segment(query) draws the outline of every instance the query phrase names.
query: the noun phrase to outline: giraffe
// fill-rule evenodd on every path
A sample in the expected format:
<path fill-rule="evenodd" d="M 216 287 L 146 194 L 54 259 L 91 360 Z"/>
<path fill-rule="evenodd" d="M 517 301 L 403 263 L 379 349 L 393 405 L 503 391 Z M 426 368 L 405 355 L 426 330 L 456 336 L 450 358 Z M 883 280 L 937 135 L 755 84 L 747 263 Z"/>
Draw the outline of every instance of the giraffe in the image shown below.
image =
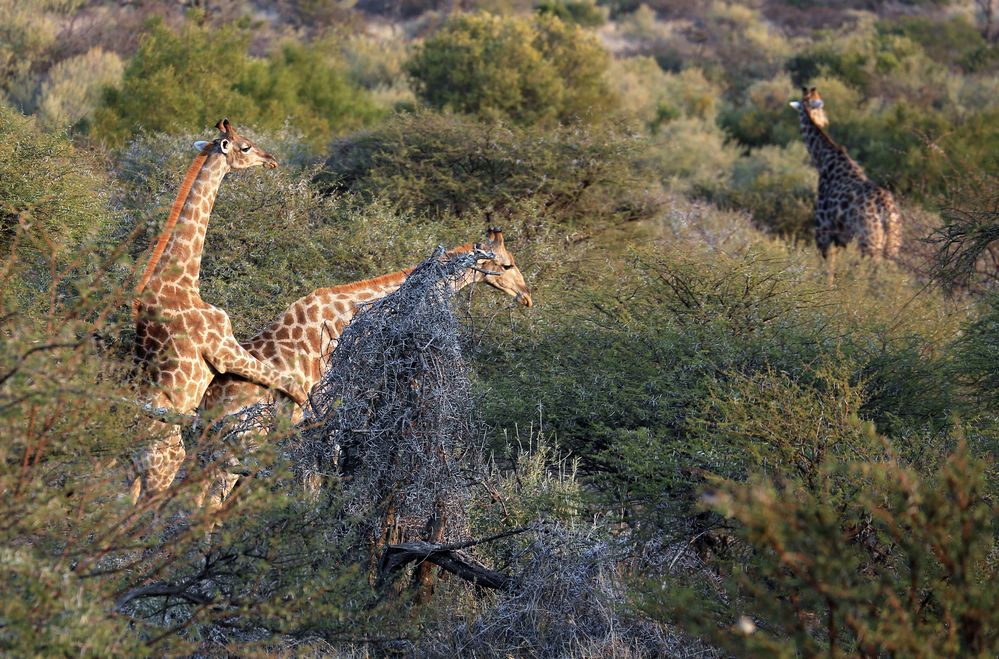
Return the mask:
<path fill-rule="evenodd" d="M 186 414 L 195 410 L 215 374 L 235 373 L 265 386 L 278 388 L 302 405 L 307 398 L 300 386 L 269 363 L 256 358 L 236 341 L 228 314 L 202 300 L 199 287 L 199 273 L 207 224 L 222 179 L 229 171 L 261 165 L 271 170 L 279 164 L 273 157 L 239 134 L 226 118 L 215 125 L 221 134 L 214 141 L 194 143 L 199 152 L 187 173 L 135 293 L 131 314 L 136 326 L 135 360 L 152 387 L 149 402 L 153 407 Z M 167 437 L 153 442 L 138 460 L 138 475 L 130 487 L 133 503 L 144 493 L 151 495 L 166 490 L 186 456 L 179 426 L 174 426 Z"/>
<path fill-rule="evenodd" d="M 803 88 L 801 101 L 793 101 L 789 104 L 799 112 L 801 134 L 814 164 L 819 172 L 819 183 L 815 209 L 816 243 L 822 255 L 828 261 L 830 285 L 834 276 L 835 248 L 844 246 L 856 237 L 862 254 L 877 259 L 898 257 L 901 239 L 901 220 L 892 194 L 869 179 L 860 166 L 847 154 L 846 149 L 831 139 L 825 131 L 828 124 L 823 102 L 816 88 Z"/>
<path fill-rule="evenodd" d="M 400 287 L 413 268 L 407 268 L 396 272 L 357 282 L 316 290 L 294 302 L 280 317 L 241 344 L 252 355 L 271 364 L 278 370 L 293 377 L 305 391 L 310 391 L 321 379 L 340 335 L 361 306 L 388 295 Z M 533 301 L 523 276 L 512 255 L 506 247 L 502 231 L 496 227 L 487 230 L 487 243 L 467 243 L 449 251 L 449 255 L 470 252 L 477 248 L 494 254 L 493 258 L 480 261 L 477 267 L 468 269 L 455 286 L 456 291 L 476 282 L 483 282 L 513 297 L 524 306 L 531 308 Z M 216 377 L 209 387 L 202 401 L 201 409 L 213 415 L 232 414 L 253 404 L 271 402 L 273 398 L 266 389 L 237 374 L 227 374 Z M 209 506 L 215 509 L 223 501 L 238 479 L 235 474 L 228 473 L 213 477 Z M 294 421 L 300 420 L 300 411 L 296 410 Z"/>

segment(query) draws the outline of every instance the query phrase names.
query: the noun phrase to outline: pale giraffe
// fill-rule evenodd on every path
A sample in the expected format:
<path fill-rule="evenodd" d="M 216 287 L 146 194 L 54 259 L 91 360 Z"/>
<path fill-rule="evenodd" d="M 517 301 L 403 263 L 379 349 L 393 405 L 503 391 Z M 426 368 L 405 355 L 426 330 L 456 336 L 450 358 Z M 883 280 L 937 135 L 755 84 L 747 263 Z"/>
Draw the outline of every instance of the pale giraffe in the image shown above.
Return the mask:
<path fill-rule="evenodd" d="M 388 295 L 398 289 L 412 270 L 408 268 L 374 278 L 329 288 L 320 288 L 294 302 L 279 318 L 242 344 L 250 354 L 271 364 L 281 372 L 294 378 L 305 391 L 310 391 L 320 381 L 339 338 L 361 306 Z M 493 253 L 493 258 L 480 261 L 475 268 L 469 268 L 455 285 L 456 290 L 477 282 L 483 282 L 513 297 L 524 306 L 533 306 L 533 300 L 521 272 L 507 247 L 501 229 L 489 228 L 486 243 L 469 243 L 451 250 L 450 255 L 469 252 L 478 249 Z M 237 375 L 229 374 L 214 378 L 202 401 L 202 410 L 211 415 L 233 414 L 253 404 L 273 402 L 273 398 L 267 390 Z M 239 477 L 232 473 L 214 477 L 211 486 L 209 506 L 215 508 L 223 501 Z M 295 420 L 300 419 L 300 411 L 296 410 Z"/>
<path fill-rule="evenodd" d="M 304 392 L 294 379 L 282 373 L 271 364 L 250 354 L 234 337 L 230 320 L 226 313 L 202 300 L 199 287 L 200 266 L 207 224 L 222 179 L 229 171 L 261 165 L 270 169 L 277 167 L 277 161 L 235 130 L 225 118 L 215 126 L 222 134 L 213 141 L 195 143 L 199 153 L 190 167 L 135 293 L 132 312 L 136 327 L 136 360 L 152 389 L 149 402 L 153 407 L 180 413 L 189 413 L 195 410 L 213 378 L 218 374 L 234 373 L 269 387 L 277 387 L 302 405 L 306 399 Z M 134 502 L 144 493 L 153 494 L 165 490 L 172 482 L 186 455 L 179 427 L 174 426 L 168 436 L 149 445 L 138 460 L 138 476 L 130 487 Z"/>
<path fill-rule="evenodd" d="M 826 132 L 828 124 L 823 102 L 815 87 L 810 89 L 802 88 L 802 99 L 789 104 L 799 112 L 801 133 L 812 160 L 819 173 L 818 193 L 814 210 L 817 247 L 828 261 L 830 282 L 832 280 L 835 266 L 835 248 L 845 246 L 855 237 L 862 254 L 878 259 L 882 257 L 898 258 L 901 240 L 901 220 L 892 194 L 869 179 L 860 166 L 847 154 L 846 149 L 832 140 Z"/>

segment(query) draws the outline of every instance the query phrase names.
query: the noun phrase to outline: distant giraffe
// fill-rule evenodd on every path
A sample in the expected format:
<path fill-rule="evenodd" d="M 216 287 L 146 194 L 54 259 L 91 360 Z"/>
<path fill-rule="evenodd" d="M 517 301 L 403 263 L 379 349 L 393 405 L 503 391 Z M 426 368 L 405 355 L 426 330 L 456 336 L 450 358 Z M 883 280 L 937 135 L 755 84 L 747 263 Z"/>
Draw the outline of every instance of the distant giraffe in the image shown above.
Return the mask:
<path fill-rule="evenodd" d="M 136 327 L 136 360 L 153 389 L 149 401 L 155 407 L 188 414 L 196 409 L 215 374 L 234 373 L 266 386 L 278 388 L 302 405 L 307 399 L 300 386 L 269 363 L 256 358 L 236 341 L 228 315 L 200 298 L 199 274 L 206 229 L 220 183 L 228 171 L 261 165 L 270 169 L 277 167 L 277 160 L 240 135 L 225 118 L 215 126 L 222 134 L 213 141 L 195 143 L 199 153 L 189 169 L 141 280 L 136 289 L 132 312 Z M 133 502 L 144 493 L 154 494 L 168 488 L 184 459 L 185 452 L 179 428 L 175 427 L 169 436 L 150 445 L 139 460 L 139 474 L 131 486 Z"/>
<path fill-rule="evenodd" d="M 361 305 L 386 296 L 398 289 L 412 270 L 408 268 L 390 274 L 339 286 L 318 289 L 296 301 L 276 320 L 242 344 L 251 355 L 271 364 L 282 373 L 292 376 L 305 391 L 310 391 L 320 380 L 340 336 Z M 478 244 L 469 243 L 451 250 L 449 254 L 467 253 L 477 248 L 494 253 L 494 258 L 478 262 L 477 269 L 468 269 L 455 286 L 457 290 L 474 283 L 483 282 L 514 297 L 521 304 L 530 307 L 533 301 L 523 276 L 510 251 L 506 248 L 502 231 L 491 227 L 487 233 L 487 242 Z M 214 414 L 231 414 L 256 403 L 271 402 L 272 397 L 266 389 L 237 375 L 229 374 L 215 377 L 202 400 L 202 409 Z M 215 507 L 225 498 L 237 480 L 237 475 L 225 474 L 212 484 L 209 505 Z M 487 274 L 483 271 L 496 272 L 500 274 Z"/>
<path fill-rule="evenodd" d="M 891 193 L 870 180 L 859 165 L 847 154 L 846 149 L 832 140 L 825 131 L 828 124 L 823 102 L 815 87 L 810 89 L 802 88 L 802 100 L 789 103 L 799 112 L 801 134 L 819 174 L 818 194 L 815 205 L 816 243 L 824 258 L 828 259 L 830 282 L 833 277 L 835 262 L 835 246 L 843 247 L 856 237 L 862 254 L 878 259 L 882 257 L 898 258 L 901 239 L 901 220 Z"/>

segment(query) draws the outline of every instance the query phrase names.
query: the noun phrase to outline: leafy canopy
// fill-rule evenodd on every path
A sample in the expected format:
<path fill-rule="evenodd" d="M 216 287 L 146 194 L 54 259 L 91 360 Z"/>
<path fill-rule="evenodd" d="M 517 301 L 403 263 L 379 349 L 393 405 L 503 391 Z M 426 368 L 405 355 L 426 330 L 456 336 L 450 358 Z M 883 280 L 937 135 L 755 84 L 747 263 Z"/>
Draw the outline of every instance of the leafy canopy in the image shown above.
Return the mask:
<path fill-rule="evenodd" d="M 229 116 L 240 124 L 251 124 L 264 129 L 277 129 L 290 119 L 314 148 L 324 143 L 337 131 L 360 127 L 379 113 L 366 92 L 350 82 L 340 62 L 326 55 L 320 45 L 283 44 L 265 60 L 248 55 L 249 33 L 231 25 L 216 29 L 189 22 L 177 33 L 159 21 L 153 21 L 135 56 L 128 62 L 121 85 L 107 90 L 94 119 L 93 135 L 112 144 L 120 144 L 137 131 L 176 133 L 212 125 L 222 116 Z"/>
<path fill-rule="evenodd" d="M 532 19 L 499 17 L 489 14 L 459 16 L 446 23 L 441 31 L 419 48 L 407 67 L 417 96 L 432 107 L 491 118 L 504 118 L 521 125 L 581 122 L 594 122 L 606 116 L 614 105 L 614 99 L 603 78 L 610 59 L 595 38 L 577 26 L 567 24 L 554 15 L 541 15 Z"/>

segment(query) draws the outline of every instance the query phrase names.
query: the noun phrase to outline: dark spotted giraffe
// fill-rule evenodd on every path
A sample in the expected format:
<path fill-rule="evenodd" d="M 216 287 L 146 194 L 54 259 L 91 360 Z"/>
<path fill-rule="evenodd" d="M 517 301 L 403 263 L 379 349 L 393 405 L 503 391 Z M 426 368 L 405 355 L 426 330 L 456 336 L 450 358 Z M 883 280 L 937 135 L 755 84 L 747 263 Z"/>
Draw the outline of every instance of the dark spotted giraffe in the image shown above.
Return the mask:
<path fill-rule="evenodd" d="M 227 119 L 216 124 L 222 134 L 212 142 L 197 142 L 199 153 L 190 167 L 136 291 L 132 310 L 136 328 L 136 358 L 151 388 L 147 401 L 155 407 L 186 414 L 196 410 L 212 379 L 218 374 L 237 374 L 259 384 L 280 389 L 301 404 L 306 400 L 305 393 L 294 379 L 278 371 L 273 365 L 250 354 L 235 338 L 229 317 L 225 312 L 203 301 L 200 296 L 199 274 L 206 229 L 221 181 L 229 171 L 261 165 L 267 168 L 277 167 L 277 160 L 238 133 Z M 174 426 L 166 437 L 149 445 L 138 460 L 138 475 L 131 488 L 134 502 L 144 493 L 153 494 L 166 490 L 186 457 L 179 427 Z"/>
<path fill-rule="evenodd" d="M 823 256 L 829 260 L 829 279 L 833 278 L 835 259 L 835 247 L 844 247 L 855 237 L 862 254 L 877 259 L 882 257 L 895 258 L 899 255 L 901 237 L 901 220 L 891 193 L 870 180 L 859 165 L 848 155 L 845 148 L 833 141 L 825 131 L 828 124 L 823 102 L 815 87 L 810 89 L 802 88 L 802 99 L 789 104 L 799 112 L 801 132 L 806 146 L 819 173 L 818 193 L 815 205 L 816 243 Z"/>

